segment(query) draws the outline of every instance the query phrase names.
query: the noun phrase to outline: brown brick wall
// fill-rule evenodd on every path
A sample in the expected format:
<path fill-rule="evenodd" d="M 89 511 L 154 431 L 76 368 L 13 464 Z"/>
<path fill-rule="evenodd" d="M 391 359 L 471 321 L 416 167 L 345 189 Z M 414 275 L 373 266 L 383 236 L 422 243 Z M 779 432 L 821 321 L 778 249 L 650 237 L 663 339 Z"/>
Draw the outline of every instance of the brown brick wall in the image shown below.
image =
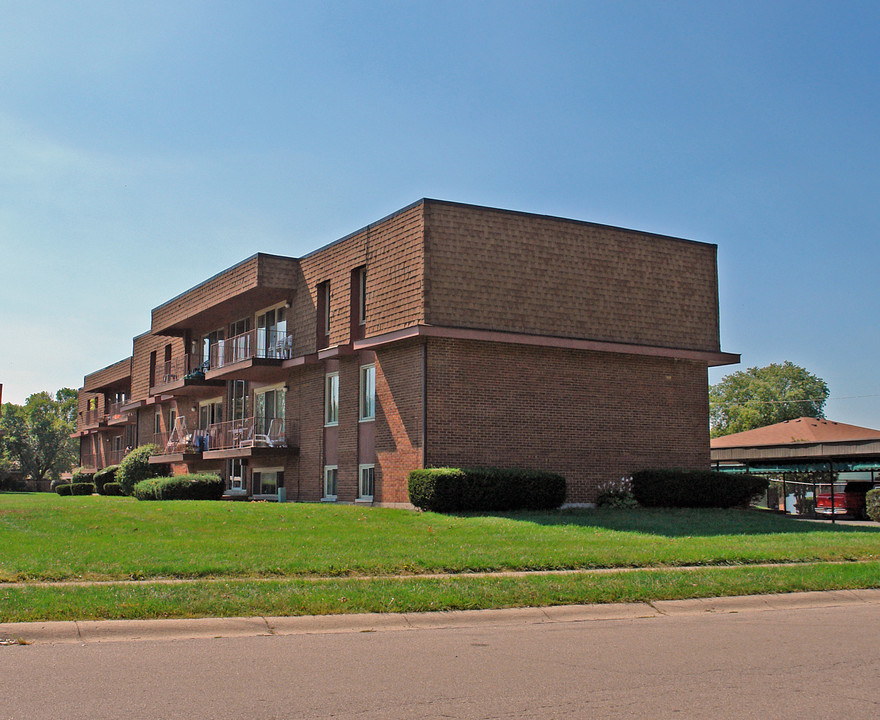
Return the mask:
<path fill-rule="evenodd" d="M 298 460 L 290 476 L 285 477 L 288 499 L 313 502 L 319 501 L 322 495 L 323 467 L 323 395 L 324 370 L 322 364 L 313 364 L 297 370 L 291 374 L 289 381 L 289 389 L 286 395 L 286 413 L 288 418 L 295 418 L 299 421 L 300 447 Z"/>
<path fill-rule="evenodd" d="M 422 343 L 412 342 L 390 346 L 376 352 L 376 372 L 376 483 L 374 500 L 378 503 L 408 503 L 407 478 L 410 471 L 422 466 L 422 430 L 423 414 L 422 391 Z"/>
<path fill-rule="evenodd" d="M 426 319 L 431 324 L 715 351 L 719 349 L 715 246 L 586 223 L 427 200 L 425 205 L 427 296 Z"/>
<path fill-rule="evenodd" d="M 568 479 L 569 503 L 595 502 L 597 485 L 649 466 L 708 468 L 709 450 L 707 370 L 705 365 L 679 360 L 450 340 L 431 340 L 428 345 L 428 464 L 435 466 L 497 465 L 541 468 L 562 473 Z"/>
<path fill-rule="evenodd" d="M 371 336 L 424 322 L 423 303 L 424 275 L 422 244 L 422 205 L 418 204 L 301 259 L 302 286 L 298 288 L 292 310 L 295 326 L 295 354 L 299 355 L 314 352 L 316 348 L 316 288 L 319 283 L 329 281 L 331 290 L 330 323 L 330 345 L 346 344 L 350 339 L 351 317 L 351 271 L 364 264 L 367 268 L 367 311 L 365 335 Z"/>

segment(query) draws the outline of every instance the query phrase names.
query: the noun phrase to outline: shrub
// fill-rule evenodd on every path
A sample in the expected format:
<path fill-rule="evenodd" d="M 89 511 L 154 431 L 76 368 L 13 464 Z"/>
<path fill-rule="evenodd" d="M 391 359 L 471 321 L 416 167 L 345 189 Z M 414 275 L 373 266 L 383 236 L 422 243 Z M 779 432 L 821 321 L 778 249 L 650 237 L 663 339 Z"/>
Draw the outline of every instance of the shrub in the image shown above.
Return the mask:
<path fill-rule="evenodd" d="M 108 482 L 103 485 L 102 491 L 100 491 L 102 495 L 109 496 L 120 496 L 124 495 L 122 488 L 120 484 L 115 482 Z"/>
<path fill-rule="evenodd" d="M 114 483 L 116 475 L 120 465 L 110 465 L 95 473 L 93 480 L 99 494 L 103 494 L 103 488 L 106 483 Z"/>
<path fill-rule="evenodd" d="M 77 468 L 72 474 L 72 483 L 92 483 L 95 473 L 88 472 L 81 468 Z"/>
<path fill-rule="evenodd" d="M 220 500 L 225 490 L 225 483 L 218 475 L 210 473 L 189 474 L 167 477 L 149 478 L 140 482 L 134 487 L 133 494 L 138 500 Z"/>
<path fill-rule="evenodd" d="M 94 494 L 95 490 L 95 485 L 90 482 L 73 482 L 70 486 L 70 494 L 75 496 L 90 495 Z"/>
<path fill-rule="evenodd" d="M 880 522 L 880 488 L 876 488 L 867 492 L 866 497 L 866 515 L 872 520 L 876 522 Z"/>
<path fill-rule="evenodd" d="M 119 483 L 126 495 L 132 494 L 135 485 L 142 481 L 150 478 L 166 476 L 171 472 L 168 464 L 149 464 L 149 457 L 155 453 L 157 449 L 153 444 L 141 445 L 129 453 L 119 465 L 114 480 Z"/>
<path fill-rule="evenodd" d="M 495 468 L 488 467 L 467 469 L 447 468 L 431 468 L 415 470 L 410 473 L 408 481 L 410 501 L 418 508 L 438 512 L 481 511 L 502 511 L 522 509 L 537 510 L 556 508 L 565 501 L 566 481 L 561 475 L 539 470 Z"/>
<path fill-rule="evenodd" d="M 57 494 L 61 496 L 67 496 L 71 495 L 71 483 L 60 483 L 55 486 L 54 490 Z"/>
<path fill-rule="evenodd" d="M 724 473 L 710 470 L 649 469 L 633 472 L 633 494 L 638 504 L 649 507 L 661 507 L 728 508 L 747 505 L 753 498 L 765 491 L 769 483 L 768 479 L 749 474 Z"/>
<path fill-rule="evenodd" d="M 618 480 L 604 482 L 598 486 L 597 506 L 618 509 L 631 509 L 639 506 L 632 492 L 632 477 L 623 477 Z"/>

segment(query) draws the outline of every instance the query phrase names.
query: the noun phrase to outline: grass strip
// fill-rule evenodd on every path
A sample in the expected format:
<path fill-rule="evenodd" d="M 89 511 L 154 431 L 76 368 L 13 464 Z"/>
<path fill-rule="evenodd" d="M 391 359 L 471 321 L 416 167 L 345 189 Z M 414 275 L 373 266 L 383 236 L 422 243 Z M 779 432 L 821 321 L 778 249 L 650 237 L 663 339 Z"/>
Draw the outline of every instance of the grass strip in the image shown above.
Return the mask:
<path fill-rule="evenodd" d="M 381 575 L 532 570 L 868 560 L 880 560 L 880 527 L 832 527 L 755 511 L 735 510 L 587 510 L 471 516 L 452 516 L 390 509 L 304 504 L 189 502 L 142 503 L 128 498 L 62 497 L 52 494 L 0 494 L 0 581 L 232 577 L 251 578 L 314 575 Z"/>
<path fill-rule="evenodd" d="M 149 582 L 113 585 L 49 587 L 9 587 L 0 589 L 0 622 L 255 616 L 281 616 L 376 612 L 410 612 L 645 601 L 807 591 L 880 587 L 880 562 L 844 564 L 818 564 L 790 567 L 709 567 L 690 570 L 658 569 L 606 574 L 420 578 L 377 578 L 367 580 L 341 577 L 318 580 L 296 578 L 264 581 L 230 580 L 223 582 L 192 581 L 172 585 Z"/>

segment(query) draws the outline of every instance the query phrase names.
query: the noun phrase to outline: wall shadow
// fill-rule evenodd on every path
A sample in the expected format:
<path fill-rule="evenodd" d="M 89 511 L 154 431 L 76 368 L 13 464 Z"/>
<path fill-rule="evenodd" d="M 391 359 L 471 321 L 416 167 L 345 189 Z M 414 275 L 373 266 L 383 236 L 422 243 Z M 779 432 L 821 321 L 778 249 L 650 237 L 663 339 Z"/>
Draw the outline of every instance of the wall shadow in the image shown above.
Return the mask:
<path fill-rule="evenodd" d="M 880 523 L 875 527 L 850 524 L 840 520 L 835 525 L 810 521 L 758 510 L 676 509 L 643 508 L 634 510 L 584 509 L 479 513 L 455 513 L 460 517 L 497 517 L 519 522 L 548 526 L 571 526 L 673 537 L 702 537 L 738 535 L 833 533 L 851 533 L 880 534 Z"/>

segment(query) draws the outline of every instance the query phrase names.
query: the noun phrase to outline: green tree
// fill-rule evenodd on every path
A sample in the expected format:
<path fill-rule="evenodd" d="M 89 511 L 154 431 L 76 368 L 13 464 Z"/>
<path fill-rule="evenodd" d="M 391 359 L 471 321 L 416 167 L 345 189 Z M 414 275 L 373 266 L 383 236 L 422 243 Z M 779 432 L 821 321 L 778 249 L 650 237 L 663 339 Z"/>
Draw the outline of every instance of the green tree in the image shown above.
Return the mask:
<path fill-rule="evenodd" d="M 709 389 L 711 435 L 715 437 L 744 431 L 802 417 L 823 418 L 825 404 L 830 392 L 825 381 L 798 365 L 786 361 L 781 364 L 774 363 L 763 368 L 753 367 L 729 374 Z"/>
<path fill-rule="evenodd" d="M 6 462 L 17 461 L 23 475 L 34 480 L 57 479 L 62 472 L 69 471 L 77 461 L 77 443 L 69 436 L 75 431 L 76 391 L 69 388 L 62 388 L 53 397 L 47 392 L 36 393 L 28 397 L 23 406 L 7 402 L 2 409 L 2 455 Z"/>

